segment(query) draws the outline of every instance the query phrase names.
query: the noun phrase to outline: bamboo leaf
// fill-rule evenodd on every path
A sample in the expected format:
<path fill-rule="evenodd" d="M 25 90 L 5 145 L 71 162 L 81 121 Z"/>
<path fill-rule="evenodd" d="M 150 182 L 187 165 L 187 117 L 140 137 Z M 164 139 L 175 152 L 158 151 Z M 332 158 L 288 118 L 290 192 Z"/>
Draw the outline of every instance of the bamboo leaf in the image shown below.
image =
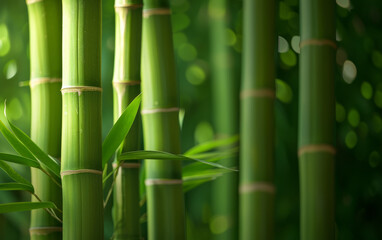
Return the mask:
<path fill-rule="evenodd" d="M 24 157 L 16 155 L 8 154 L 4 153 L 0 153 L 0 160 L 11 162 L 27 166 L 37 168 L 41 168 L 39 162 L 34 159 Z"/>
<path fill-rule="evenodd" d="M 185 153 L 183 154 L 186 156 L 193 155 L 199 153 L 203 153 L 211 150 L 217 148 L 228 146 L 238 142 L 239 140 L 239 136 L 237 135 L 234 136 L 222 139 L 215 140 L 206 142 L 193 147 L 190 149 Z"/>
<path fill-rule="evenodd" d="M 6 139 L 8 142 L 14 149 L 16 151 L 21 155 L 25 157 L 34 159 L 34 157 L 33 155 L 18 138 L 6 127 L 4 123 L 0 120 L 0 131 Z"/>
<path fill-rule="evenodd" d="M 122 154 L 118 157 L 118 161 L 131 160 L 142 160 L 146 159 L 153 160 L 186 160 L 195 161 L 209 165 L 215 167 L 229 170 L 234 171 L 238 171 L 235 169 L 229 168 L 217 163 L 205 161 L 206 160 L 197 159 L 184 156 L 180 154 L 175 154 L 159 151 L 130 151 L 132 152 L 127 152 Z"/>
<path fill-rule="evenodd" d="M 55 175 L 60 178 L 60 165 L 52 158 L 39 147 L 30 139 L 28 135 L 24 133 L 24 132 L 14 125 L 9 121 L 8 122 L 9 124 L 14 133 L 17 137 L 40 162 Z"/>
<path fill-rule="evenodd" d="M 0 191 L 17 191 L 15 190 L 27 191 L 33 193 L 34 193 L 34 189 L 32 185 L 29 185 L 21 183 L 0 183 Z"/>
<path fill-rule="evenodd" d="M 33 187 L 31 183 L 26 180 L 26 179 L 19 174 L 9 165 L 3 161 L 0 160 L 0 168 L 11 178 L 16 181 L 16 182 L 25 184 L 30 186 Z"/>
<path fill-rule="evenodd" d="M 113 155 L 117 149 L 123 141 L 128 133 L 133 123 L 138 112 L 141 100 L 141 95 L 138 95 L 127 107 L 114 125 L 105 139 L 102 146 L 102 167 L 104 168 L 108 161 Z"/>
<path fill-rule="evenodd" d="M 55 209 L 56 207 L 54 203 L 50 202 L 16 202 L 12 203 L 0 204 L 0 213 L 16 212 L 23 211 L 27 211 L 35 209 L 48 208 L 46 209 L 51 208 Z"/>

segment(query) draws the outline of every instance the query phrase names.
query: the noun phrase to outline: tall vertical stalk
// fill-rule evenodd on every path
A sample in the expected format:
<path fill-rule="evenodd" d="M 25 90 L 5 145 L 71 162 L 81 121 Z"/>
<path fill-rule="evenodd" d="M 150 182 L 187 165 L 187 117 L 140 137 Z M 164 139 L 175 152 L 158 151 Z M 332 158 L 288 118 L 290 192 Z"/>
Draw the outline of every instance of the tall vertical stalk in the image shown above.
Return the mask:
<path fill-rule="evenodd" d="M 116 41 L 114 71 L 113 88 L 114 86 L 114 120 L 117 121 L 119 117 L 128 105 L 140 92 L 140 70 L 141 48 L 142 8 L 143 7 L 142 0 L 115 0 L 116 26 Z M 139 171 L 140 163 L 136 161 L 129 161 L 129 163 L 122 163 L 118 171 L 114 189 L 113 219 L 114 223 L 114 239 L 119 240 L 140 240 L 140 217 L 139 194 Z M 134 123 L 117 154 L 140 149 L 140 136 L 141 122 L 140 118 L 136 118 Z M 114 167 L 117 167 L 115 162 Z"/>
<path fill-rule="evenodd" d="M 335 54 L 335 2 L 330 0 L 305 0 L 300 2 L 301 31 L 300 78 L 299 130 L 299 157 L 301 204 L 301 240 L 335 239 L 334 213 L 334 159 L 335 150 L 333 146 L 334 136 L 334 109 L 335 104 L 334 89 Z"/>
<path fill-rule="evenodd" d="M 241 129 L 240 172 L 240 239 L 273 239 L 274 232 L 273 228 L 274 208 L 274 110 L 275 84 L 275 45 L 276 41 L 275 20 L 275 0 L 245 0 L 244 4 L 243 41 L 243 72 L 241 98 Z"/>
<path fill-rule="evenodd" d="M 60 95 L 62 68 L 62 9 L 60 0 L 51 0 L 39 1 L 27 0 L 29 17 L 30 37 L 31 75 L 30 87 L 31 87 L 32 116 L 31 123 L 31 136 L 32 140 L 50 155 L 59 159 L 61 151 L 61 93 Z M 45 239 L 62 239 L 62 228 L 60 223 L 43 210 L 33 210 L 31 213 L 30 235 L 32 240 Z M 42 201 L 53 201 L 60 209 L 62 203 L 61 196 L 61 189 L 54 183 L 43 173 L 36 169 L 32 169 L 31 172 L 32 183 L 35 188 L 35 192 Z M 34 196 L 31 201 L 38 201 Z"/>
<path fill-rule="evenodd" d="M 235 76 L 233 48 L 228 46 L 227 31 L 229 24 L 229 13 L 232 8 L 229 0 L 210 0 L 209 5 L 210 27 L 211 70 L 213 89 L 212 93 L 213 99 L 213 104 L 214 126 L 217 138 L 231 136 L 238 133 L 239 129 L 239 88 L 240 80 Z M 215 239 L 238 239 L 238 173 L 234 172 L 215 180 L 212 184 L 212 207 L 213 221 L 217 222 L 222 221 L 228 223 L 218 226 L 223 229 L 215 229 Z M 227 166 L 238 166 L 238 159 L 232 158 L 223 160 L 221 163 Z"/>
<path fill-rule="evenodd" d="M 102 180 L 102 166 L 101 105 L 101 0 L 63 0 L 63 85 L 61 90 L 63 99 L 62 160 L 61 170 L 63 193 L 63 240 L 72 240 L 76 239 L 87 240 L 103 239 L 103 203 Z"/>
<path fill-rule="evenodd" d="M 175 72 L 171 22 L 169 4 L 169 0 L 144 0 L 142 40 L 142 111 L 141 111 L 143 123 L 145 150 L 161 150 L 173 153 L 180 153 L 180 131 L 178 118 L 179 104 L 177 84 Z M 182 190 L 182 172 L 181 163 L 171 160 L 146 160 L 146 181 L 148 220 L 148 238 L 152 240 L 159 239 L 175 240 L 185 239 L 185 215 L 184 198 Z"/>

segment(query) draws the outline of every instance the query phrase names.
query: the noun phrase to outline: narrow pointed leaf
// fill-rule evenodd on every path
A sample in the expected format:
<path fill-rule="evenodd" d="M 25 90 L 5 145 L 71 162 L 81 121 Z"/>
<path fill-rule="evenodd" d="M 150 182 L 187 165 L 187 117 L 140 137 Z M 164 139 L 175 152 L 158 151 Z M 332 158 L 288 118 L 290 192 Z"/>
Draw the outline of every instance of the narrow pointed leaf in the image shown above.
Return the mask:
<path fill-rule="evenodd" d="M 237 171 L 236 169 L 232 169 L 219 164 L 213 162 L 209 162 L 204 160 L 187 157 L 179 154 L 173 154 L 165 152 L 159 151 L 133 151 L 125 153 L 121 154 L 118 158 L 118 161 L 131 160 L 142 160 L 146 159 L 153 160 L 187 160 L 200 162 L 214 167 L 231 170 L 232 171 Z"/>
<path fill-rule="evenodd" d="M 21 155 L 25 157 L 34 159 L 34 157 L 33 155 L 18 138 L 6 127 L 4 123 L 0 120 L 0 131 L 6 139 L 8 142 L 14 149 L 16 151 Z"/>
<path fill-rule="evenodd" d="M 0 167 L 8 176 L 14 180 L 19 183 L 22 183 L 27 185 L 32 186 L 30 182 L 29 182 L 23 177 L 19 174 L 9 165 L 3 161 L 0 160 Z"/>
<path fill-rule="evenodd" d="M 0 160 L 11 162 L 27 166 L 37 168 L 41 168 L 39 162 L 34 159 L 24 157 L 16 155 L 8 154 L 4 153 L 0 153 Z"/>
<path fill-rule="evenodd" d="M 52 158 L 39 147 L 30 139 L 28 135 L 14 125 L 9 121 L 8 122 L 14 133 L 17 137 L 40 162 L 48 169 L 54 174 L 58 177 L 60 177 L 60 165 Z"/>
<path fill-rule="evenodd" d="M 124 111 L 112 128 L 107 136 L 104 141 L 102 147 L 102 167 L 104 168 L 108 161 L 113 155 L 117 149 L 121 144 L 125 138 L 129 131 L 133 123 L 138 112 L 141 100 L 141 95 L 138 95 L 129 105 Z"/>
<path fill-rule="evenodd" d="M 12 203 L 0 204 L 0 213 L 16 212 L 23 211 L 29 211 L 35 209 L 47 208 L 51 208 L 55 209 L 57 207 L 51 202 L 14 202 L 16 203 Z"/>
<path fill-rule="evenodd" d="M 187 156 L 199 153 L 203 153 L 209 151 L 213 149 L 231 145 L 238 142 L 239 138 L 238 134 L 234 136 L 222 139 L 215 140 L 199 144 L 200 145 L 195 146 L 187 151 L 184 155 Z"/>
<path fill-rule="evenodd" d="M 21 183 L 0 183 L 0 191 L 18 191 L 16 190 L 27 191 L 33 193 L 34 193 L 34 187 L 33 189 L 32 185 L 29 185 Z"/>

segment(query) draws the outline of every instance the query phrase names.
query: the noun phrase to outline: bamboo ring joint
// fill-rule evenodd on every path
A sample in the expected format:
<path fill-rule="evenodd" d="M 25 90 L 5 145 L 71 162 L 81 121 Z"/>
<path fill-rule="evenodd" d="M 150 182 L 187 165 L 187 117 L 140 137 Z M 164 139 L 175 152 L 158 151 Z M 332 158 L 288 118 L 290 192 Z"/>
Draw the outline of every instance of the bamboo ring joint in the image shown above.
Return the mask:
<path fill-rule="evenodd" d="M 135 80 L 133 81 L 115 81 L 111 82 L 114 84 L 112 85 L 119 85 L 117 84 L 132 86 L 136 85 L 140 85 L 142 83 L 139 81 L 135 81 Z"/>
<path fill-rule="evenodd" d="M 143 4 L 117 4 L 113 7 L 117 9 L 118 8 L 134 9 L 141 8 L 143 7 Z"/>
<path fill-rule="evenodd" d="M 298 152 L 298 156 L 300 157 L 304 154 L 308 153 L 312 153 L 323 152 L 328 153 L 334 155 L 336 154 L 336 150 L 332 145 L 324 144 L 314 144 L 310 145 L 306 145 L 299 148 Z"/>
<path fill-rule="evenodd" d="M 55 83 L 62 82 L 62 79 L 60 78 L 51 78 L 44 77 L 40 78 L 34 78 L 30 80 L 30 84 L 29 84 L 31 88 L 32 88 L 38 85 L 46 83 Z"/>
<path fill-rule="evenodd" d="M 275 91 L 272 89 L 251 89 L 247 90 L 242 90 L 240 94 L 240 98 L 242 99 L 250 97 L 257 98 L 275 98 Z"/>
<path fill-rule="evenodd" d="M 146 18 L 147 18 L 153 15 L 171 15 L 171 10 L 167 8 L 155 8 L 151 9 L 144 9 L 143 12 L 143 17 Z"/>
<path fill-rule="evenodd" d="M 120 164 L 119 163 L 119 167 L 124 168 L 140 168 L 141 164 L 139 163 L 125 163 L 125 162 Z M 113 165 L 111 165 L 115 168 L 118 167 L 118 164 L 117 163 L 113 163 Z"/>
<path fill-rule="evenodd" d="M 249 183 L 241 184 L 239 190 L 240 193 L 246 193 L 261 192 L 265 192 L 273 194 L 275 193 L 275 188 L 273 183 L 265 182 L 252 182 L 254 183 Z"/>
<path fill-rule="evenodd" d="M 64 86 L 66 87 L 62 87 L 61 90 L 62 93 L 69 93 L 76 92 L 80 94 L 82 92 L 102 92 L 102 88 L 101 87 L 89 86 Z"/>
<path fill-rule="evenodd" d="M 61 177 L 68 175 L 72 175 L 76 174 L 87 173 L 99 175 L 102 175 L 103 173 L 102 171 L 93 169 L 80 169 L 76 170 L 70 170 L 62 171 L 61 173 Z"/>
<path fill-rule="evenodd" d="M 147 179 L 145 180 L 145 184 L 146 186 L 157 185 L 176 185 L 181 184 L 184 182 L 180 179 Z"/>
<path fill-rule="evenodd" d="M 308 39 L 300 42 L 300 48 L 303 48 L 305 46 L 310 46 L 308 45 L 315 46 L 329 46 L 335 49 L 337 48 L 337 43 L 336 45 L 335 41 L 327 39 Z"/>
<path fill-rule="evenodd" d="M 39 2 L 42 2 L 44 0 L 26 0 L 26 4 L 29 4 L 27 5 Z"/>
<path fill-rule="evenodd" d="M 150 109 L 145 109 L 141 111 L 141 113 L 142 115 L 147 114 L 160 113 L 175 112 L 179 111 L 179 108 L 173 107 L 175 108 L 166 108 Z"/>
<path fill-rule="evenodd" d="M 29 228 L 29 231 L 31 235 L 46 235 L 50 233 L 58 232 L 62 232 L 62 227 L 55 227 L 51 226 L 53 227 L 35 227 Z"/>

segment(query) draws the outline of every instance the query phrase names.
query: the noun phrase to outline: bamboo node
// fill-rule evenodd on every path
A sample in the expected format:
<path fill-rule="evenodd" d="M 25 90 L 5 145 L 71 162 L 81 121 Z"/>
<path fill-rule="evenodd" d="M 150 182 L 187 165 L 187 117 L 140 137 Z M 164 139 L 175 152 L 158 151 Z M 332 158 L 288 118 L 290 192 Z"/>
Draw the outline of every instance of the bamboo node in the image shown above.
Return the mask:
<path fill-rule="evenodd" d="M 324 144 L 312 144 L 310 145 L 306 145 L 299 148 L 298 152 L 298 156 L 300 157 L 304 154 L 309 153 L 323 152 L 328 153 L 334 155 L 336 154 L 336 150 L 332 145 Z"/>
<path fill-rule="evenodd" d="M 102 88 L 101 87 L 89 86 L 64 86 L 66 87 L 62 87 L 61 90 L 62 93 L 68 93 L 77 92 L 79 94 L 83 92 L 102 92 Z"/>
<path fill-rule="evenodd" d="M 34 78 L 30 80 L 30 84 L 29 84 L 31 88 L 32 88 L 38 85 L 46 83 L 53 83 L 62 82 L 62 79 L 60 78 L 51 78 L 44 77 L 40 78 Z"/>
<path fill-rule="evenodd" d="M 118 84 L 132 86 L 136 85 L 140 85 L 141 83 L 140 81 L 132 80 L 128 81 L 124 80 L 123 81 L 122 80 L 118 81 L 114 81 L 112 82 L 114 86 L 115 85 L 120 85 Z"/>
<path fill-rule="evenodd" d="M 141 111 L 141 113 L 142 115 L 147 114 L 160 113 L 175 112 L 179 111 L 179 108 L 173 107 L 175 108 L 166 108 L 150 109 L 145 109 Z"/>
<path fill-rule="evenodd" d="M 26 0 L 26 4 L 29 4 L 27 5 L 39 2 L 42 2 L 44 0 Z"/>
<path fill-rule="evenodd" d="M 275 91 L 272 89 L 250 89 L 246 90 L 242 90 L 240 94 L 240 98 L 242 99 L 250 97 L 257 98 L 275 98 Z"/>
<path fill-rule="evenodd" d="M 47 235 L 51 233 L 58 232 L 62 232 L 62 227 L 55 227 L 51 226 L 53 227 L 33 227 L 29 228 L 29 231 L 31 235 Z"/>
<path fill-rule="evenodd" d="M 103 173 L 102 171 L 93 169 L 80 169 L 76 170 L 70 170 L 62 171 L 61 173 L 61 177 L 68 175 L 71 175 L 85 173 L 89 173 L 98 175 L 102 175 Z"/>
<path fill-rule="evenodd" d="M 275 193 L 275 188 L 273 183 L 267 182 L 251 182 L 253 183 L 249 183 L 241 184 L 239 190 L 240 193 L 246 193 L 261 192 L 265 192 L 273 194 Z"/>
<path fill-rule="evenodd" d="M 120 164 L 114 163 L 112 165 L 114 168 L 118 167 L 119 164 L 119 167 L 124 168 L 140 168 L 141 164 L 139 163 L 126 163 L 124 162 Z"/>
<path fill-rule="evenodd" d="M 120 3 L 122 4 L 118 4 L 114 5 L 114 8 L 117 8 L 115 9 L 120 8 L 133 9 L 142 8 L 143 6 L 143 4 L 129 4 L 125 3 L 127 4 Z"/>
<path fill-rule="evenodd" d="M 155 8 L 151 9 L 144 9 L 143 12 L 143 17 L 146 18 L 147 18 L 153 15 L 171 15 L 171 10 L 167 8 Z"/>
<path fill-rule="evenodd" d="M 303 48 L 305 46 L 310 46 L 308 45 L 315 46 L 329 46 L 335 49 L 337 48 L 337 43 L 336 45 L 335 41 L 327 39 L 308 39 L 300 42 L 300 48 Z"/>
<path fill-rule="evenodd" d="M 145 184 L 146 186 L 159 185 L 176 185 L 181 184 L 184 182 L 180 179 L 147 179 L 145 180 Z"/>

